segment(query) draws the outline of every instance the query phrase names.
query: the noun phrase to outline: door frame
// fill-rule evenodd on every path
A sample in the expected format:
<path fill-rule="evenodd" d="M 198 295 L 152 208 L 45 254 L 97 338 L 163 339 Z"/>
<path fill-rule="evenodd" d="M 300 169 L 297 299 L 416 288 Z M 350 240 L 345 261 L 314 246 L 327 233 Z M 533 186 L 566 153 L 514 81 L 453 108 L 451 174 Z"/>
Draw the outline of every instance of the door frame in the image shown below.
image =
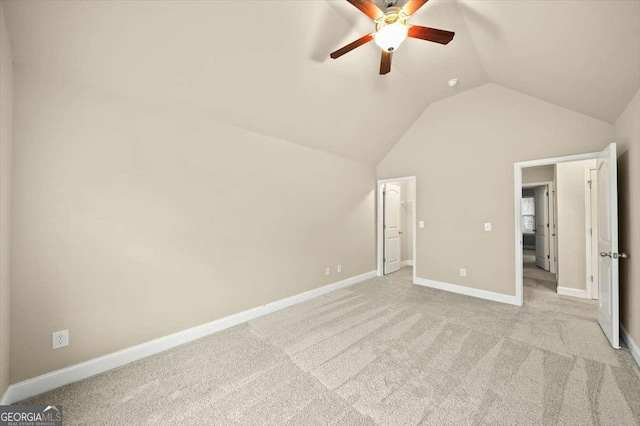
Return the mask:
<path fill-rule="evenodd" d="M 383 220 L 384 216 L 383 193 L 384 184 L 389 183 L 393 183 L 407 181 L 411 182 L 413 186 L 412 208 L 413 216 L 413 221 L 412 225 L 413 229 L 413 281 L 415 282 L 417 266 L 416 246 L 417 236 L 416 232 L 417 228 L 416 205 L 417 193 L 416 176 L 401 177 L 388 179 L 381 179 L 377 180 L 377 224 L 376 228 L 377 238 L 377 276 L 384 276 L 384 264 L 383 260 L 384 250 L 384 241 Z"/>
<path fill-rule="evenodd" d="M 550 192 L 548 205 L 549 229 L 549 241 L 550 249 L 549 247 L 550 261 L 550 272 L 556 275 L 557 269 L 557 263 L 556 259 L 557 255 L 556 250 L 556 236 L 555 238 L 556 230 L 555 205 L 555 187 L 553 181 L 539 181 L 541 182 L 523 183 L 521 188 L 531 188 L 539 186 L 547 186 L 549 192 Z"/>
<path fill-rule="evenodd" d="M 592 211 L 594 201 L 591 196 L 592 194 L 592 189 L 588 182 L 591 180 L 591 171 L 597 171 L 597 168 L 591 167 L 585 167 L 585 180 L 584 184 L 585 194 L 585 241 L 590 241 L 591 244 L 585 244 L 586 264 L 586 299 L 594 299 L 594 291 L 595 283 L 599 279 L 598 272 L 594 273 L 593 269 L 594 265 L 597 267 L 598 261 L 598 257 L 594 257 L 593 246 L 593 234 L 591 233 L 589 224 L 593 222 Z M 593 276 L 594 282 L 589 278 Z M 596 202 L 596 213 L 597 211 L 597 200 Z M 596 239 L 596 247 L 597 245 L 597 237 Z"/>
<path fill-rule="evenodd" d="M 563 156 L 517 162 L 514 163 L 514 207 L 515 229 L 514 252 L 515 250 L 515 282 L 516 300 L 519 306 L 523 306 L 523 262 L 522 243 L 521 210 L 522 188 L 522 169 L 528 167 L 551 165 L 568 162 L 597 159 L 601 152 L 590 152 L 587 153 Z"/>

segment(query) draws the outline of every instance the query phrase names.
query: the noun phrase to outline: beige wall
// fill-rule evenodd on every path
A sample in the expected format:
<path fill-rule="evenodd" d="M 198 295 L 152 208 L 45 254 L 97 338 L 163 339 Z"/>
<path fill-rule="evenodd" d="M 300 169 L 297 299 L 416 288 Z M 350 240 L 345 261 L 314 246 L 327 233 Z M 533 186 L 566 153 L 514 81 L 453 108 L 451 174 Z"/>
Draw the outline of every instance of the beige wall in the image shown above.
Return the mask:
<path fill-rule="evenodd" d="M 10 205 L 11 183 L 12 146 L 13 106 L 13 75 L 12 54 L 6 26 L 2 4 L 0 2 L 0 396 L 4 393 L 9 384 L 10 336 Z"/>
<path fill-rule="evenodd" d="M 529 183 L 548 182 L 553 181 L 554 177 L 554 165 L 546 165 L 548 166 L 527 167 L 522 170 L 522 183 L 525 184 Z"/>
<path fill-rule="evenodd" d="M 620 306 L 621 322 L 633 338 L 636 343 L 640 345 L 640 91 L 638 91 L 615 123 L 615 138 L 618 145 L 618 179 L 620 239 L 619 243 L 620 251 L 628 253 L 630 258 L 620 261 Z"/>
<path fill-rule="evenodd" d="M 558 286 L 582 290 L 586 290 L 586 235 L 585 212 L 585 168 L 596 167 L 596 160 L 587 160 L 557 164 L 557 216 L 558 274 Z"/>
<path fill-rule="evenodd" d="M 13 226 L 13 253 L 12 382 L 19 381 L 375 269 L 375 168 L 360 163 L 223 124 L 207 118 L 204 110 L 138 104 L 113 94 L 33 77 L 16 67 Z M 69 328 L 71 346 L 52 351 L 51 332 Z M 332 274 L 325 278 L 324 267 L 331 266 Z M 343 273 L 336 273 L 337 264 L 343 265 Z"/>
<path fill-rule="evenodd" d="M 412 127 L 378 166 L 378 179 L 417 175 L 417 220 L 424 220 L 425 227 L 417 230 L 417 273 L 419 277 L 507 294 L 515 295 L 514 210 L 513 162 L 596 151 L 603 148 L 613 140 L 613 125 L 603 122 L 494 84 L 489 84 L 430 105 Z M 493 232 L 483 232 L 483 222 L 493 222 Z M 461 266 L 469 269 L 467 278 L 458 277 Z"/>

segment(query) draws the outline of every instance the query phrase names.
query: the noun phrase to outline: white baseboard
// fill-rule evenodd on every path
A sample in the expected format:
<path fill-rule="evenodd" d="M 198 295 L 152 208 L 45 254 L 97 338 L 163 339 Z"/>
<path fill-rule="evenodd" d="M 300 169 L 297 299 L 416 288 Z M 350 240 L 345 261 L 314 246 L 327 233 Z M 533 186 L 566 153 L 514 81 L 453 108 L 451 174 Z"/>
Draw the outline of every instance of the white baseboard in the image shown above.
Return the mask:
<path fill-rule="evenodd" d="M 587 294 L 586 290 L 582 290 L 565 287 L 562 287 L 558 286 L 557 289 L 557 294 L 561 295 L 574 297 L 586 299 L 587 298 Z"/>
<path fill-rule="evenodd" d="M 401 262 L 401 267 L 408 266 L 413 266 L 413 261 L 411 260 L 406 260 Z"/>
<path fill-rule="evenodd" d="M 10 385 L 2 398 L 2 404 L 10 404 L 42 393 L 92 376 L 158 353 L 262 316 L 309 300 L 348 286 L 376 277 L 378 271 L 372 271 L 296 295 L 257 307 L 188 329 L 106 355 Z"/>
<path fill-rule="evenodd" d="M 624 326 L 620 325 L 620 334 L 623 339 L 629 348 L 632 355 L 639 367 L 640 367 L 640 348 L 627 331 Z"/>
<path fill-rule="evenodd" d="M 518 298 L 514 296 L 464 286 L 440 282 L 424 278 L 416 277 L 414 280 L 414 284 L 465 295 L 479 298 L 503 303 L 520 306 Z"/>
<path fill-rule="evenodd" d="M 1 398 L 0 399 L 0 405 L 9 405 L 10 403 L 10 385 L 5 391 Z"/>

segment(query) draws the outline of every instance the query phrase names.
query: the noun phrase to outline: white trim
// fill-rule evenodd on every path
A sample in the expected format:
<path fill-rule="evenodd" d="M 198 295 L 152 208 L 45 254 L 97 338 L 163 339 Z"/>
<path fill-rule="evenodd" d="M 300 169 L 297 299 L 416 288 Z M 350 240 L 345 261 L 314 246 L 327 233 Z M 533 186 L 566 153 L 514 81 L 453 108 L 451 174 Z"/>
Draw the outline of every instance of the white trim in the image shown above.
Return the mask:
<path fill-rule="evenodd" d="M 428 279 L 416 277 L 414 280 L 414 284 L 465 295 L 507 304 L 519 306 L 521 305 L 517 297 L 489 291 L 458 285 L 440 282 Z"/>
<path fill-rule="evenodd" d="M 620 324 L 620 334 L 623 339 L 628 347 L 634 359 L 640 368 L 640 348 L 630 335 L 622 324 Z"/>
<path fill-rule="evenodd" d="M 377 225 L 376 229 L 377 239 L 377 276 L 384 276 L 383 249 L 384 240 L 383 227 L 383 187 L 385 183 L 391 183 L 405 181 L 410 181 L 413 185 L 413 201 L 412 205 L 413 213 L 413 256 L 412 265 L 414 266 L 413 271 L 413 279 L 415 283 L 416 277 L 417 253 L 416 249 L 417 233 L 416 234 L 417 228 L 416 224 L 417 222 L 416 210 L 417 191 L 416 176 L 408 176 L 404 177 L 387 179 L 381 179 L 377 180 Z"/>
<path fill-rule="evenodd" d="M 589 183 L 592 171 L 596 171 L 597 175 L 597 168 L 588 166 L 584 169 L 585 180 L 584 184 L 585 196 L 585 229 L 586 281 L 586 299 L 597 299 L 597 294 L 594 294 L 594 290 L 595 284 L 599 278 L 597 271 L 598 265 L 598 259 L 595 255 L 593 248 L 594 240 L 593 241 L 594 234 L 597 239 L 597 217 L 592 217 L 593 208 L 595 207 L 597 216 L 597 195 L 593 198 L 594 192 Z M 594 281 L 590 280 L 592 276 Z"/>
<path fill-rule="evenodd" d="M 515 251 L 515 276 L 516 298 L 520 307 L 523 303 L 523 259 L 522 246 L 521 211 L 522 185 L 522 168 L 529 167 L 550 165 L 567 162 L 595 159 L 599 156 L 599 152 L 588 153 L 534 160 L 518 162 L 514 163 L 514 194 L 515 238 L 514 243 Z"/>
<path fill-rule="evenodd" d="M 543 159 L 529 160 L 515 163 L 516 165 L 520 165 L 522 167 L 532 167 L 548 165 L 552 165 L 560 163 L 571 162 L 586 160 L 597 158 L 600 152 L 591 152 L 587 153 L 577 154 L 558 157 L 547 158 Z"/>
<path fill-rule="evenodd" d="M 9 405 L 11 400 L 11 386 L 9 386 L 5 391 L 1 398 L 0 399 L 0 405 Z"/>
<path fill-rule="evenodd" d="M 592 270 L 592 244 L 590 231 L 591 229 L 591 188 L 589 184 L 591 167 L 584 167 L 584 201 L 585 209 L 584 207 L 585 221 L 585 260 L 586 272 L 585 270 L 586 277 L 585 286 L 586 290 L 585 298 L 592 299 L 592 288 L 590 278 L 593 273 Z"/>
<path fill-rule="evenodd" d="M 583 290 L 566 287 L 557 286 L 557 294 L 565 296 L 569 296 L 573 297 L 586 299 L 587 297 L 587 290 Z"/>
<path fill-rule="evenodd" d="M 556 189 L 555 182 L 552 180 L 548 187 L 549 196 L 548 197 L 548 207 L 549 227 L 548 231 L 549 235 L 550 255 L 550 272 L 557 275 L 557 254 L 556 249 L 557 245 L 556 238 L 557 221 L 556 214 Z"/>
<path fill-rule="evenodd" d="M 401 267 L 408 266 L 413 266 L 413 261 L 411 260 L 406 260 L 401 262 Z"/>
<path fill-rule="evenodd" d="M 521 211 L 522 197 L 522 167 L 515 163 L 514 166 L 514 189 L 515 211 L 515 255 L 516 287 L 516 298 L 520 307 L 523 303 L 523 247 Z"/>
<path fill-rule="evenodd" d="M 372 271 L 267 304 L 241 312 L 207 323 L 112 353 L 10 385 L 2 399 L 2 403 L 13 403 L 42 393 L 95 375 L 172 348 L 265 315 L 306 301 L 342 288 L 367 280 L 376 276 L 376 271 Z"/>
<path fill-rule="evenodd" d="M 554 181 L 539 181 L 541 182 L 524 183 L 522 184 L 522 188 L 531 188 L 539 186 L 543 186 L 547 185 L 552 186 L 553 182 Z"/>

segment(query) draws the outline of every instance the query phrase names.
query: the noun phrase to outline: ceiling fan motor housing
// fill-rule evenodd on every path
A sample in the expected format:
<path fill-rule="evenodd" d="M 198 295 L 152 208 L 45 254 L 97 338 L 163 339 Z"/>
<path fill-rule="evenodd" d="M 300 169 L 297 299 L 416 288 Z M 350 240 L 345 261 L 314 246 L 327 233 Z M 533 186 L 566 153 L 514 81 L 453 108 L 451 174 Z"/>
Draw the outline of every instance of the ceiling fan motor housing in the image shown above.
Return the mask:
<path fill-rule="evenodd" d="M 388 8 L 384 15 L 379 18 L 375 21 L 376 25 L 376 30 L 379 31 L 382 27 L 396 23 L 400 23 L 406 25 L 407 20 L 408 16 L 402 12 L 402 9 L 398 7 L 393 6 Z"/>

